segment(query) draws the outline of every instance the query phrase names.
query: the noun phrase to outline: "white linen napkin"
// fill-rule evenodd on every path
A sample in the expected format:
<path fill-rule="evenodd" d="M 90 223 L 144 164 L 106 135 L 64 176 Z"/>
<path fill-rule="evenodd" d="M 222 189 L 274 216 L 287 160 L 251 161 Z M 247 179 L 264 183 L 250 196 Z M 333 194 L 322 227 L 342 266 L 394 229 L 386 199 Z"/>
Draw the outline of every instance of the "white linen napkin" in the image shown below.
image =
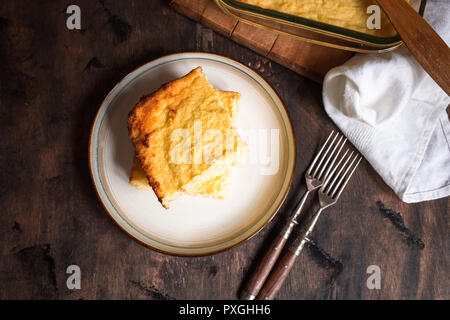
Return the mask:
<path fill-rule="evenodd" d="M 416 61 L 407 48 L 403 46 L 391 52 L 380 54 L 358 54 L 343 65 L 333 69 L 326 75 L 323 87 L 323 99 L 326 112 L 336 124 L 385 181 L 404 202 L 417 202 L 450 196 L 450 124 L 446 109 L 450 102 L 450 98 L 431 78 Z M 428 0 L 424 17 L 448 44 L 450 36 L 450 0 Z"/>

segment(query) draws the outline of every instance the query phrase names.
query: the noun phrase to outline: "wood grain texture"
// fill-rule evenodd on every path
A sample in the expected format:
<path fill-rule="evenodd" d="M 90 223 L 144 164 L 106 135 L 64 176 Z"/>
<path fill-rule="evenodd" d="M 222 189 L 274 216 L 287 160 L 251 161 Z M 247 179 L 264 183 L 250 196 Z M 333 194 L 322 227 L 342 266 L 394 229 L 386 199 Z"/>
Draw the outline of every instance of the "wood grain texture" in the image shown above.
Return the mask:
<path fill-rule="evenodd" d="M 273 300 L 276 296 L 279 291 L 282 287 L 291 270 L 295 263 L 297 256 L 291 250 L 286 250 L 281 256 L 261 289 L 261 290 L 256 298 L 258 300 Z"/>
<path fill-rule="evenodd" d="M 101 1 L 77 0 L 82 12 L 82 31 L 70 31 L 65 27 L 67 2 L 7 0 L 0 7 L 0 133 L 1 167 L 0 194 L 3 210 L 0 216 L 0 299 L 236 299 L 250 267 L 279 230 L 280 222 L 288 216 L 304 190 L 303 174 L 315 153 L 334 126 L 323 110 L 319 85 L 175 12 L 166 1 Z M 260 74 L 272 85 L 286 104 L 294 126 L 297 148 L 296 171 L 292 189 L 275 219 L 263 230 L 249 241 L 228 251 L 210 257 L 184 258 L 163 255 L 142 246 L 131 239 L 112 222 L 97 199 L 89 174 L 87 153 L 90 127 L 101 102 L 117 82 L 136 67 L 162 55 L 183 51 L 206 51 L 222 54 L 242 62 Z M 276 297 L 282 299 L 449 299 L 448 222 L 449 198 L 409 205 L 401 202 L 367 163 L 363 161 L 337 204 L 320 219 L 314 231 L 314 245 L 305 248 Z M 400 213 L 406 227 L 425 244 L 423 249 L 411 243 L 405 235 L 376 204 L 379 200 L 388 208 Z M 68 290 L 66 268 L 72 264 L 80 265 L 82 273 L 80 290 Z M 368 290 L 366 268 L 373 264 L 381 266 L 381 290 Z"/>
<path fill-rule="evenodd" d="M 171 2 L 171 6 L 180 13 L 194 20 L 199 21 L 200 21 L 204 12 L 209 4 L 210 4 L 210 0 L 198 0 L 194 1 L 190 0 L 179 0 Z"/>
<path fill-rule="evenodd" d="M 245 297 L 249 295 L 252 297 L 256 297 L 270 273 L 282 251 L 287 239 L 281 236 L 282 235 L 277 235 L 273 240 L 271 244 L 267 247 L 266 252 L 261 260 L 256 262 L 255 270 L 252 271 L 248 280 L 246 280 L 246 284 L 242 291 L 241 296 Z"/>
<path fill-rule="evenodd" d="M 206 8 L 203 13 L 200 22 L 206 26 L 214 30 L 227 37 L 231 37 L 234 29 L 238 23 L 238 20 L 230 16 L 223 15 L 223 13 L 213 1 L 208 1 Z"/>
<path fill-rule="evenodd" d="M 301 40 L 295 39 L 285 35 L 279 35 L 272 48 L 268 54 L 268 58 L 278 62 L 292 70 L 316 82 L 322 82 L 324 75 L 331 69 L 346 62 L 352 55 L 352 53 L 347 51 L 315 45 Z"/>
<path fill-rule="evenodd" d="M 278 37 L 278 35 L 274 33 L 264 29 L 242 23 L 238 23 L 235 28 L 231 36 L 231 39 L 251 49 L 264 56 L 268 56 L 274 45 L 274 44 Z"/>
<path fill-rule="evenodd" d="M 407 2 L 400 0 L 376 0 L 382 8 L 408 48 L 418 61 L 432 78 L 436 81 L 445 92 L 450 96 L 450 49 L 443 40 L 431 27 Z"/>

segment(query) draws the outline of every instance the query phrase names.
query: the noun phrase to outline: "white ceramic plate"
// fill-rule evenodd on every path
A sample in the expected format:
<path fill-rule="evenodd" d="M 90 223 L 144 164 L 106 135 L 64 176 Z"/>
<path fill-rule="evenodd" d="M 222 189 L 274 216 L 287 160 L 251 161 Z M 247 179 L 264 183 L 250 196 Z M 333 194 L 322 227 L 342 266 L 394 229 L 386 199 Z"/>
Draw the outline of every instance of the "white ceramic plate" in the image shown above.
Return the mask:
<path fill-rule="evenodd" d="M 284 106 L 278 95 L 262 77 L 241 63 L 219 55 L 204 53 L 180 53 L 162 57 L 148 63 L 129 74 L 115 86 L 103 102 L 94 121 L 90 138 L 89 153 L 90 169 L 99 198 L 112 219 L 132 238 L 156 250 L 166 253 L 185 256 L 206 255 L 225 250 L 246 240 L 263 228 L 273 217 L 283 202 L 291 184 L 295 165 L 295 142 L 291 124 Z M 183 197 L 170 203 L 169 211 L 163 208 L 152 191 L 140 191 L 128 183 L 134 150 L 127 131 L 127 120 L 128 114 L 141 97 L 158 89 L 162 84 L 183 76 L 197 66 L 201 66 L 212 84 L 221 90 L 237 91 L 242 94 L 237 125 L 242 136 L 249 144 L 250 158 L 246 167 L 233 169 L 229 200 L 217 200 L 200 197 Z"/>

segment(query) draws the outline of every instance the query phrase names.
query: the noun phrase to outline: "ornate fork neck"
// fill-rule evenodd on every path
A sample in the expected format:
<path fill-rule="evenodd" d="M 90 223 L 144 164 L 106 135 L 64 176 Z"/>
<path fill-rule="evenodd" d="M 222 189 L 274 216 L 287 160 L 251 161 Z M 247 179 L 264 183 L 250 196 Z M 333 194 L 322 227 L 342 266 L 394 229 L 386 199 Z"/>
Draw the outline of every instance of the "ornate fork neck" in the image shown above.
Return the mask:
<path fill-rule="evenodd" d="M 296 256 L 299 256 L 305 244 L 309 241 L 308 237 L 312 232 L 322 212 L 325 208 L 326 207 L 320 207 L 308 220 L 302 227 L 299 231 L 299 233 L 297 237 L 289 248 Z"/>

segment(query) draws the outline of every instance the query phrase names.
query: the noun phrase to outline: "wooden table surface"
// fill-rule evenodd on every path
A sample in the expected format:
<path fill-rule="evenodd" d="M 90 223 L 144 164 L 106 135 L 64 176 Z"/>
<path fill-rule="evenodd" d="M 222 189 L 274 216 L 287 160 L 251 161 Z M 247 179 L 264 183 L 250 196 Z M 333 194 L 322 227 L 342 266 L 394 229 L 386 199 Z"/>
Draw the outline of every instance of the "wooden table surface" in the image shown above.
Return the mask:
<path fill-rule="evenodd" d="M 174 12 L 165 1 L 112 1 L 78 0 L 82 15 L 82 30 L 67 30 L 66 25 L 68 1 L 43 1 L 7 0 L 0 7 L 0 127 L 1 169 L 0 196 L 3 208 L 0 220 L 0 299 L 235 299 L 252 264 L 304 189 L 302 176 L 315 151 L 334 126 L 324 111 L 321 98 L 321 86 L 253 52 Z M 294 126 L 297 140 L 297 157 L 295 179 L 287 200 L 274 220 L 259 234 L 240 246 L 213 256 L 194 258 L 172 257 L 155 252 L 135 242 L 119 229 L 108 216 L 97 198 L 90 177 L 87 154 L 90 127 L 101 101 L 118 81 L 135 68 L 162 55 L 183 51 L 202 51 L 218 53 L 242 62 L 258 72 L 276 89 L 287 106 Z M 297 262 L 279 294 L 278 299 L 450 299 L 448 275 L 448 224 L 449 198 L 411 205 L 402 203 L 365 161 L 357 171 L 350 185 L 341 198 L 319 221 L 314 234 L 315 245 L 309 246 Z M 81 290 L 68 290 L 66 268 L 73 263 L 81 267 Z M 381 289 L 367 289 L 368 265 L 379 265 L 381 272 Z M 393 211 L 380 210 L 378 200 Z"/>

